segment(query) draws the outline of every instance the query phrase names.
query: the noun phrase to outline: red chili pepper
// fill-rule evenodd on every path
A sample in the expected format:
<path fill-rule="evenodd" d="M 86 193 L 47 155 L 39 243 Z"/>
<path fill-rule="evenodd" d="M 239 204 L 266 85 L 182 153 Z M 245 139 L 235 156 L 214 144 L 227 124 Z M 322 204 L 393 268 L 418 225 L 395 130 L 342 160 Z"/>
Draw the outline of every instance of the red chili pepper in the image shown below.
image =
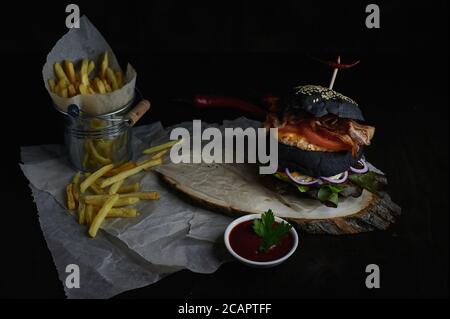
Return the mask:
<path fill-rule="evenodd" d="M 204 108 L 227 108 L 236 109 L 244 112 L 253 114 L 259 116 L 263 118 L 266 116 L 266 111 L 260 107 L 250 102 L 240 99 L 231 97 L 223 96 L 196 95 L 193 100 L 194 107 L 203 109 Z"/>
<path fill-rule="evenodd" d="M 329 66 L 334 69 L 348 69 L 360 63 L 360 60 L 358 60 L 349 64 L 337 63 L 339 62 L 333 61 L 327 61 L 316 58 L 314 58 L 318 61 Z"/>

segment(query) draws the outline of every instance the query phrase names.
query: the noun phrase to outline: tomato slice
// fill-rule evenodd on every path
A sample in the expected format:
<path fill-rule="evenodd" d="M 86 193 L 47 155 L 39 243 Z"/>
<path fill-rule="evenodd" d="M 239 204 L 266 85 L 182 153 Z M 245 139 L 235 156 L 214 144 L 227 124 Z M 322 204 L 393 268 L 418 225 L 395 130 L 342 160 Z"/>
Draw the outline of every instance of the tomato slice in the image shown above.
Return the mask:
<path fill-rule="evenodd" d="M 338 151 L 351 150 L 351 146 L 346 144 L 342 141 L 331 136 L 327 136 L 318 132 L 314 131 L 311 126 L 307 123 L 302 123 L 299 125 L 287 125 L 279 130 L 285 132 L 292 132 L 293 134 L 297 134 L 306 138 L 310 143 L 320 147 L 322 147 L 330 151 Z"/>
<path fill-rule="evenodd" d="M 334 138 L 325 136 L 315 131 L 308 125 L 303 125 L 300 129 L 304 137 L 311 143 L 316 145 L 327 149 L 331 151 L 336 151 L 351 150 L 351 146 L 350 146 L 339 140 Z"/>

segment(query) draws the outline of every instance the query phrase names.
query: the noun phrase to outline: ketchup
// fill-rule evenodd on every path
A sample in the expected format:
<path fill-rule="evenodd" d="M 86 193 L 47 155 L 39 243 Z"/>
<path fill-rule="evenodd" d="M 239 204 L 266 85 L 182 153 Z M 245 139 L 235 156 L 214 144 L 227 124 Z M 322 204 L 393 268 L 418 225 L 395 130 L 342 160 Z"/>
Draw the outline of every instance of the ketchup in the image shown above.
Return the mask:
<path fill-rule="evenodd" d="M 251 261 L 262 262 L 272 261 L 281 258 L 289 253 L 293 246 L 294 240 L 292 233 L 290 232 L 281 238 L 279 243 L 265 252 L 260 251 L 259 248 L 263 241 L 253 230 L 253 220 L 248 220 L 237 225 L 230 231 L 229 240 L 232 249 L 240 256 Z M 276 221 L 274 227 L 278 224 Z"/>

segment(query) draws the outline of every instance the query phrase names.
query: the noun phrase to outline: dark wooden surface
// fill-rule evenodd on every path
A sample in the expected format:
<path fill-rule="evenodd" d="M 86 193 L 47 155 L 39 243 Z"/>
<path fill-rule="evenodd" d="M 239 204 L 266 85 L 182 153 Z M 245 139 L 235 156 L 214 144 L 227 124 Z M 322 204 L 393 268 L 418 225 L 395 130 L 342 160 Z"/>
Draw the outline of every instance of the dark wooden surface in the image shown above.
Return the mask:
<path fill-rule="evenodd" d="M 449 176 L 448 163 L 448 5 L 446 1 L 427 2 L 415 4 L 383 2 L 384 23 L 381 30 L 370 32 L 362 26 L 364 5 L 298 4 L 293 0 L 278 6 L 224 5 L 218 9 L 170 5 L 160 1 L 145 10 L 135 2 L 112 7 L 107 14 L 97 6 L 82 3 L 82 8 L 102 31 L 122 61 L 130 61 L 139 72 L 138 83 L 140 89 L 153 103 L 152 111 L 143 119 L 143 124 L 161 120 L 165 125 L 198 118 L 214 122 L 241 115 L 230 111 L 198 113 L 187 105 L 172 103 L 171 99 L 198 93 L 230 94 L 253 99 L 269 91 L 276 92 L 298 83 L 327 84 L 331 71 L 309 59 L 310 54 L 328 59 L 339 53 L 349 60 L 360 57 L 362 64 L 337 76 L 336 89 L 352 97 L 360 103 L 369 122 L 377 127 L 374 143 L 367 151 L 367 158 L 388 175 L 391 196 L 403 209 L 402 217 L 389 230 L 342 237 L 303 235 L 297 252 L 283 266 L 265 270 L 250 269 L 235 262 L 223 265 L 215 274 L 205 275 L 181 271 L 153 285 L 121 294 L 118 298 L 176 298 L 245 297 L 253 298 L 346 297 L 448 297 L 448 180 Z M 7 91 L 2 107 L 2 232 L 2 268 L 0 296 L 12 298 L 59 298 L 64 296 L 62 286 L 39 226 L 36 209 L 25 179 L 18 166 L 20 146 L 62 142 L 57 116 L 43 87 L 40 73 L 46 54 L 64 30 L 62 17 L 64 6 L 50 6 L 40 20 L 31 12 L 21 10 L 23 23 L 13 29 L 5 17 L 1 22 L 4 42 L 10 45 L 0 48 L 1 60 L 9 78 L 2 77 L 3 94 Z M 365 266 L 373 262 L 381 267 L 381 290 L 368 290 L 365 286 Z M 113 17 L 122 17 L 119 27 Z M 18 35 L 27 41 L 16 41 Z"/>

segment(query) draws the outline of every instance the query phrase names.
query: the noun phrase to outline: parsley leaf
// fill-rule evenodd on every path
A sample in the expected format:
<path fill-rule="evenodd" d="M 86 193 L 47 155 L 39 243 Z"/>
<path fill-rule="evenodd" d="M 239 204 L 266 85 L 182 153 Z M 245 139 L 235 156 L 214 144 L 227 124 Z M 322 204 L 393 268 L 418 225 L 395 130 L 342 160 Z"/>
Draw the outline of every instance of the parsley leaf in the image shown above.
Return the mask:
<path fill-rule="evenodd" d="M 273 212 L 269 209 L 268 211 L 263 213 L 260 219 L 255 219 L 253 223 L 253 229 L 258 236 L 262 238 L 263 241 L 259 248 L 259 250 L 263 252 L 267 252 L 271 247 L 279 243 L 281 238 L 285 236 L 289 232 L 292 227 L 290 224 L 283 222 L 275 224 L 275 218 Z"/>

